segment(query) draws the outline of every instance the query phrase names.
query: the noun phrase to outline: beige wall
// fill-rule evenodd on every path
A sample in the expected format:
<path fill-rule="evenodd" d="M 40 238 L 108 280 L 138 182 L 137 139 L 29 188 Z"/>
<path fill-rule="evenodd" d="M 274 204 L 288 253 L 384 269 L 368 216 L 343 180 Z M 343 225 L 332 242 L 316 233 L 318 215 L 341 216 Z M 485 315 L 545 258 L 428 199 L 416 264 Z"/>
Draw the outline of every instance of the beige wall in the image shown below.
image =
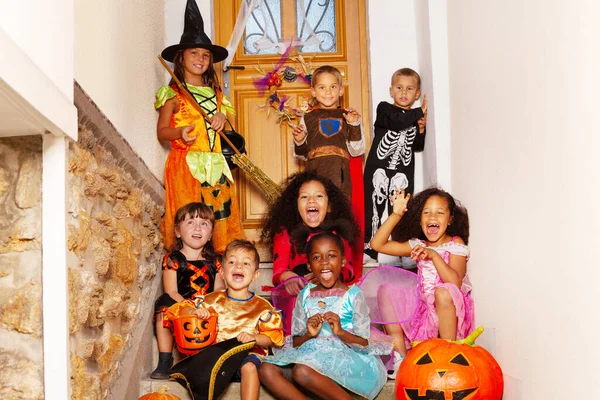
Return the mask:
<path fill-rule="evenodd" d="M 163 69 L 156 57 L 162 51 L 165 41 L 164 12 L 165 2 L 136 0 L 131 1 L 109 0 L 105 1 L 79 0 L 75 3 L 75 78 L 110 120 L 157 177 L 162 180 L 166 151 L 156 139 L 156 122 L 157 114 L 153 107 L 155 91 L 165 82 Z"/>
<path fill-rule="evenodd" d="M 593 343 L 599 329 L 598 296 L 600 237 L 600 190 L 598 186 L 599 162 L 598 74 L 597 39 L 600 35 L 599 4 L 591 1 L 470 1 L 448 2 L 452 147 L 452 178 L 454 194 L 466 203 L 471 216 L 472 252 L 469 269 L 474 284 L 477 323 L 491 331 L 488 340 L 507 377 L 505 400 L 570 399 L 596 398 L 599 347 Z"/>

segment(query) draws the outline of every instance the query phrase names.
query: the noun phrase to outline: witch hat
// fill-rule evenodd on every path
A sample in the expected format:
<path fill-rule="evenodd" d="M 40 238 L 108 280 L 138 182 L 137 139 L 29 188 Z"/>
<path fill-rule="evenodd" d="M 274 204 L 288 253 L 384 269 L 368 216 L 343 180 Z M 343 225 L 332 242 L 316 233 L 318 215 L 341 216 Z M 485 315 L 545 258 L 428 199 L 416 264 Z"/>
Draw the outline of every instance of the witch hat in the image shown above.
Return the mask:
<path fill-rule="evenodd" d="M 168 61 L 173 62 L 177 51 L 190 48 L 203 48 L 211 51 L 213 58 L 213 63 L 219 62 L 227 58 L 229 52 L 225 48 L 217 45 L 213 45 L 210 39 L 204 31 L 204 23 L 198 7 L 195 0 L 187 0 L 185 12 L 184 31 L 181 37 L 179 44 L 169 46 L 162 51 L 161 57 Z"/>

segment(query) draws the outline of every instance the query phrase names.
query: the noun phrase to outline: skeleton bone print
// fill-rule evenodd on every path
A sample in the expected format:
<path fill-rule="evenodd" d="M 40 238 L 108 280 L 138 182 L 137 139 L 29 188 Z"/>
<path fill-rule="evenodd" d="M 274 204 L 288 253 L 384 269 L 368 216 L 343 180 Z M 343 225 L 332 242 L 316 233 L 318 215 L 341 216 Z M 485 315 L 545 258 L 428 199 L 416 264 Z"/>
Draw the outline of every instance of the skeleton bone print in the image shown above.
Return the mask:
<path fill-rule="evenodd" d="M 376 152 L 378 159 L 383 160 L 389 157 L 389 163 L 387 169 L 392 170 L 396 170 L 400 160 L 404 166 L 408 166 L 411 162 L 413 154 L 412 149 L 412 145 L 415 139 L 417 132 L 416 126 L 411 126 L 410 128 L 397 132 L 389 130 L 385 134 L 379 144 Z"/>
<path fill-rule="evenodd" d="M 407 176 L 403 173 L 395 173 L 391 178 L 387 178 L 386 169 L 378 168 L 373 175 L 372 181 L 374 189 L 372 193 L 372 202 L 373 206 L 371 222 L 371 235 L 365 243 L 369 243 L 364 248 L 370 248 L 370 241 L 381 224 L 382 219 L 385 214 L 389 215 L 392 210 L 392 203 L 388 195 L 395 193 L 396 190 L 402 190 L 407 188 L 409 183 Z"/>

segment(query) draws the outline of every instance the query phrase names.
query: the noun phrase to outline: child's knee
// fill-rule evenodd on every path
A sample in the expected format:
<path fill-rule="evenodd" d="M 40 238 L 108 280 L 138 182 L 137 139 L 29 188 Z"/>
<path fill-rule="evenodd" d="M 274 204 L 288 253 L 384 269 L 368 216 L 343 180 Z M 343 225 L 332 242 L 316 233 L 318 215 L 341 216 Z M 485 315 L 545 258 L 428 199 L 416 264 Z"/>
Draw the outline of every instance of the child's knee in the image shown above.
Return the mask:
<path fill-rule="evenodd" d="M 312 374 L 311 373 L 313 370 L 309 367 L 305 365 L 300 364 L 296 364 L 293 369 L 293 375 L 292 373 L 293 380 L 299 384 L 299 385 L 304 386 L 310 382 Z"/>
<path fill-rule="evenodd" d="M 437 307 L 441 307 L 454 306 L 454 303 L 452 297 L 450 293 L 447 289 L 440 287 L 436 288 L 434 293 L 435 297 L 435 303 Z"/>
<path fill-rule="evenodd" d="M 277 374 L 279 373 L 279 367 L 271 363 L 263 362 L 258 369 L 258 373 L 260 381 L 268 383 L 272 381 L 277 378 Z"/>
<path fill-rule="evenodd" d="M 255 364 L 251 362 L 248 362 L 241 367 L 241 372 L 242 376 L 247 375 L 258 375 L 258 370 Z"/>

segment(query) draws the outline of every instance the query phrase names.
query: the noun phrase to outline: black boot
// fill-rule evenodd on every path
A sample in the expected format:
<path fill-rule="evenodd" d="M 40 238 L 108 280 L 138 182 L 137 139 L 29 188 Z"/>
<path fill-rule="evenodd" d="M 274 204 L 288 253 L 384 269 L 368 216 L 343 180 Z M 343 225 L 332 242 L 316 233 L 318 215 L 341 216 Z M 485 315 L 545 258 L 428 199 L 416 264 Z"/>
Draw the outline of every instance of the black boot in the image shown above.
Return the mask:
<path fill-rule="evenodd" d="M 152 372 L 150 377 L 153 379 L 158 379 L 162 380 L 169 379 L 170 375 L 169 376 L 170 371 L 173 361 L 173 357 L 171 352 L 159 352 L 159 359 L 157 368 Z"/>

